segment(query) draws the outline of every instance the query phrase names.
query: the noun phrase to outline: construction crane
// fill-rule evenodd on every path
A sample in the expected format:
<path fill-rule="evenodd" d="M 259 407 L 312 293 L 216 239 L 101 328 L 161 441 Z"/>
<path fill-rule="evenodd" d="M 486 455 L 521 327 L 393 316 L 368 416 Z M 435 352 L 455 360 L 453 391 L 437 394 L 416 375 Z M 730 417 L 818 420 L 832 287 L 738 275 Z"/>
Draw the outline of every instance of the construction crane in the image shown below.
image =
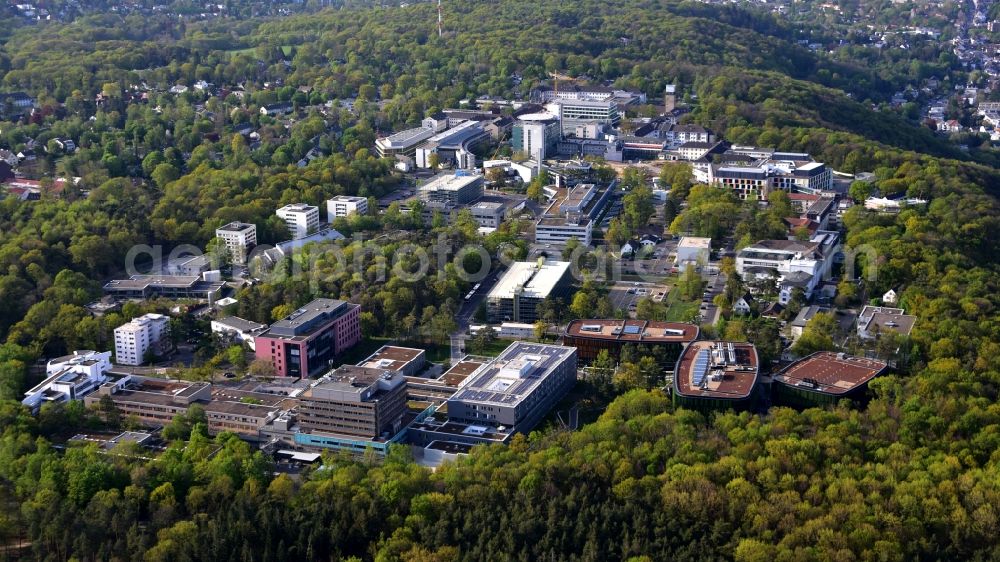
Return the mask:
<path fill-rule="evenodd" d="M 554 91 L 557 96 L 558 94 L 558 90 L 559 80 L 562 80 L 570 82 L 576 82 L 578 79 L 567 75 L 552 71 L 547 74 L 554 79 Z"/>

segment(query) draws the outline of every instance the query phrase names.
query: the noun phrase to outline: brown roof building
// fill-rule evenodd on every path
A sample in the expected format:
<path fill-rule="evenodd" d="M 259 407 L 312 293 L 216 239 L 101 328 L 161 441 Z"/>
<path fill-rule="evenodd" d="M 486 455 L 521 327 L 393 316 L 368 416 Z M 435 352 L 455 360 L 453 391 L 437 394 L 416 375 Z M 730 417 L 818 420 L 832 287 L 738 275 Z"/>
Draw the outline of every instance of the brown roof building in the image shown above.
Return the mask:
<path fill-rule="evenodd" d="M 813 406 L 831 404 L 843 398 L 857 399 L 862 397 L 870 381 L 887 370 L 887 363 L 878 360 L 852 356 L 834 352 L 822 351 L 813 354 L 791 364 L 774 376 L 774 395 L 777 402 L 800 406 Z"/>
<path fill-rule="evenodd" d="M 619 359 L 623 348 L 627 345 L 635 345 L 636 349 L 657 357 L 662 365 L 669 365 L 675 363 L 686 345 L 699 337 L 699 327 L 692 324 L 631 319 L 584 319 L 570 322 L 562 338 L 563 345 L 576 347 L 578 351 L 578 359 L 585 364 L 596 359 L 601 350 L 606 350 L 613 359 Z"/>
<path fill-rule="evenodd" d="M 755 402 L 759 375 L 759 362 L 755 347 L 751 344 L 743 342 L 708 341 L 695 341 L 686 348 L 677 362 L 674 375 L 673 396 L 674 405 L 700 409 L 751 408 Z"/>

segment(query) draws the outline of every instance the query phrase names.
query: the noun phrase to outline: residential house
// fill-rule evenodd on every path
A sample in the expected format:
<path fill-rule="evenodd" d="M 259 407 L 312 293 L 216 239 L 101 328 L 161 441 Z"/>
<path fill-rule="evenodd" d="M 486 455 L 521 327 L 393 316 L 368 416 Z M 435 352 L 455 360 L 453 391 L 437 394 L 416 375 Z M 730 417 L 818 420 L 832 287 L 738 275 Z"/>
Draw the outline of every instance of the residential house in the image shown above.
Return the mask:
<path fill-rule="evenodd" d="M 740 315 L 749 315 L 756 307 L 756 300 L 748 293 L 747 293 L 737 299 L 733 304 L 733 312 Z"/>

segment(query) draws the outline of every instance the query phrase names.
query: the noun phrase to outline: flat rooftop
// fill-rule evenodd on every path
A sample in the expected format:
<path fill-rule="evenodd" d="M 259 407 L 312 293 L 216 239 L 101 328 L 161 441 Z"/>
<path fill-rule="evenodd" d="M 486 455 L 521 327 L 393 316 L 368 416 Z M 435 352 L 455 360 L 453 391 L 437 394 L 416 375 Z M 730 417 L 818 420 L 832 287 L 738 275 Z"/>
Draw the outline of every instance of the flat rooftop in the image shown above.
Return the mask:
<path fill-rule="evenodd" d="M 318 207 L 304 203 L 293 203 L 280 208 L 277 212 L 282 212 L 307 213 L 315 211 L 318 212 Z"/>
<path fill-rule="evenodd" d="M 536 224 L 539 226 L 554 227 L 562 226 L 570 228 L 586 227 L 591 221 L 591 219 L 583 217 L 576 219 L 568 219 L 564 217 L 556 217 L 548 216 L 546 217 L 540 218 Z"/>
<path fill-rule="evenodd" d="M 462 147 L 465 143 L 474 138 L 485 134 L 482 122 L 474 120 L 470 120 L 461 123 L 450 129 L 448 129 L 428 139 L 428 143 L 436 143 L 440 148 L 447 149 L 457 149 Z"/>
<path fill-rule="evenodd" d="M 404 147 L 408 144 L 416 143 L 431 137 L 435 132 L 431 129 L 422 127 L 418 127 L 397 132 L 384 138 L 378 139 L 376 142 L 385 147 L 390 148 L 400 148 Z"/>
<path fill-rule="evenodd" d="M 241 232 L 255 228 L 254 224 L 235 221 L 222 226 L 216 229 L 218 231 Z"/>
<path fill-rule="evenodd" d="M 483 362 L 467 359 L 463 359 L 455 364 L 437 379 L 449 386 L 457 387 L 470 375 L 477 370 L 486 364 Z"/>
<path fill-rule="evenodd" d="M 684 323 L 638 320 L 634 319 L 578 319 L 570 322 L 566 330 L 566 334 L 575 337 L 643 343 L 670 342 L 690 342 L 696 340 L 700 331 L 697 325 Z"/>
<path fill-rule="evenodd" d="M 255 322 L 234 316 L 227 316 L 213 320 L 218 323 L 241 332 L 249 332 L 266 329 L 267 325 Z"/>
<path fill-rule="evenodd" d="M 470 210 L 493 210 L 502 209 L 506 206 L 505 203 L 497 201 L 483 201 L 481 200 L 470 206 Z"/>
<path fill-rule="evenodd" d="M 678 243 L 678 248 L 710 249 L 711 242 L 711 238 L 699 237 L 682 237 Z"/>
<path fill-rule="evenodd" d="M 369 357 L 358 363 L 358 366 L 365 367 L 382 369 L 395 372 L 401 370 L 408 365 L 424 355 L 424 350 L 411 348 L 392 346 L 383 346 Z"/>
<path fill-rule="evenodd" d="M 552 261 L 545 261 L 541 266 L 536 262 L 514 262 L 499 280 L 488 295 L 488 299 L 500 299 L 513 298 L 515 292 L 520 291 L 521 297 L 543 299 L 550 295 L 557 285 L 569 272 L 570 262 Z"/>
<path fill-rule="evenodd" d="M 894 331 L 903 335 L 909 335 L 916 321 L 916 316 L 901 314 L 895 314 L 880 312 L 875 312 L 865 325 L 865 328 L 870 334 L 877 326 L 881 332 L 890 331 Z"/>
<path fill-rule="evenodd" d="M 373 402 L 379 400 L 385 392 L 389 392 L 406 383 L 401 375 L 383 369 L 348 365 L 343 365 L 325 375 L 301 394 L 300 398 L 304 400 L 326 400 L 356 402 Z"/>
<path fill-rule="evenodd" d="M 497 358 L 482 369 L 470 376 L 451 400 L 513 406 L 518 404 L 532 393 L 553 370 L 576 353 L 576 349 L 572 347 L 521 342 L 514 342 L 503 351 Z"/>
<path fill-rule="evenodd" d="M 411 425 L 411 429 L 433 432 L 446 435 L 463 436 L 471 437 L 481 440 L 489 440 L 502 443 L 510 436 L 510 432 L 500 431 L 496 428 L 491 426 L 467 424 L 451 421 L 443 423 L 435 423 L 429 419 L 422 422 L 416 423 Z"/>
<path fill-rule="evenodd" d="M 437 450 L 452 454 L 467 454 L 471 451 L 472 445 L 464 443 L 460 443 L 449 441 L 434 440 L 425 447 L 426 449 Z"/>
<path fill-rule="evenodd" d="M 482 176 L 477 174 L 461 173 L 444 173 L 436 176 L 418 189 L 422 192 L 443 191 L 458 191 L 478 181 L 482 181 Z"/>
<path fill-rule="evenodd" d="M 156 286 L 176 288 L 186 288 L 194 286 L 200 279 L 200 276 L 162 275 L 133 275 L 129 279 L 115 280 L 110 281 L 105 285 L 105 289 L 133 289 L 140 290 L 150 286 Z"/>
<path fill-rule="evenodd" d="M 727 399 L 738 400 L 746 398 L 752 393 L 757 383 L 759 367 L 756 349 L 752 344 L 741 342 L 707 341 L 694 341 L 686 348 L 678 361 L 674 377 L 674 389 L 681 395 L 688 397 L 700 397 L 712 399 Z"/>
<path fill-rule="evenodd" d="M 887 369 L 887 364 L 882 361 L 841 354 L 833 352 L 818 352 L 791 364 L 774 376 L 775 382 L 816 392 L 837 395 L 844 394 L 866 383 Z"/>
<path fill-rule="evenodd" d="M 265 337 L 305 337 L 312 333 L 322 322 L 330 320 L 340 316 L 349 310 L 351 306 L 358 306 L 339 300 L 320 298 L 313 301 L 295 311 L 285 318 L 272 324 L 268 330 L 261 335 Z"/>
<path fill-rule="evenodd" d="M 210 414 L 214 413 L 219 414 L 256 418 L 268 418 L 278 413 L 280 408 L 268 405 L 239 402 L 213 400 L 203 405 L 205 412 Z"/>
<path fill-rule="evenodd" d="M 285 395 L 262 392 L 256 392 L 254 391 L 217 385 L 213 387 L 211 395 L 214 401 L 231 402 L 240 402 L 283 409 L 291 409 L 298 405 L 298 400 Z"/>

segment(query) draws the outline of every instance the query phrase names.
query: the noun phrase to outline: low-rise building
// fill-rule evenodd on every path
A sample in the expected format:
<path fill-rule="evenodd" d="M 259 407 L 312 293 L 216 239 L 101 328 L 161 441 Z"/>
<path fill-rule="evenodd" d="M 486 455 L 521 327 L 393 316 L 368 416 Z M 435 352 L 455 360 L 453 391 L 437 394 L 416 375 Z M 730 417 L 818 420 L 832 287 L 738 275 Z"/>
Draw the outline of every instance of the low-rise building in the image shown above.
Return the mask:
<path fill-rule="evenodd" d="M 823 406 L 833 404 L 842 399 L 859 399 L 863 398 L 869 382 L 887 370 L 887 364 L 883 361 L 858 357 L 827 351 L 821 351 L 808 356 L 789 365 L 774 376 L 774 398 L 777 403 L 803 407 Z"/>
<path fill-rule="evenodd" d="M 400 374 L 406 377 L 413 377 L 419 374 L 427 364 L 425 350 L 395 346 L 383 346 L 374 353 L 364 360 L 358 363 L 359 367 L 373 368 Z"/>
<path fill-rule="evenodd" d="M 920 207 L 926 205 L 927 201 L 915 198 L 899 199 L 895 200 L 881 197 L 869 197 L 864 204 L 865 208 L 874 211 L 885 214 L 897 214 L 902 210 L 908 207 Z"/>
<path fill-rule="evenodd" d="M 214 319 L 210 322 L 211 332 L 232 337 L 234 341 L 245 344 L 253 351 L 255 348 L 255 337 L 268 329 L 267 325 L 255 322 L 234 316 L 228 316 Z"/>
<path fill-rule="evenodd" d="M 146 378 L 132 375 L 113 381 L 104 383 L 97 391 L 87 396 L 84 401 L 88 407 L 98 406 L 102 398 L 106 396 L 112 401 L 121 419 L 134 419 L 142 425 L 149 427 L 161 427 L 167 425 L 176 415 L 185 415 L 192 404 L 211 400 L 211 386 L 207 383 Z"/>
<path fill-rule="evenodd" d="M 619 360 L 624 347 L 631 346 L 641 355 L 648 355 L 656 358 L 661 365 L 672 365 L 676 362 L 685 346 L 698 338 L 700 332 L 699 327 L 693 324 L 632 319 L 577 319 L 569 323 L 562 337 L 562 345 L 575 347 L 578 351 L 579 360 L 583 363 L 589 363 L 596 359 L 602 350 L 606 350 L 612 359 Z"/>
<path fill-rule="evenodd" d="M 471 120 L 462 123 L 452 128 L 434 135 L 416 149 L 415 154 L 416 165 L 421 168 L 432 168 L 432 155 L 436 155 L 439 164 L 454 164 L 457 168 L 466 169 L 471 169 L 475 167 L 476 159 L 473 151 L 489 141 L 490 135 L 484 128 L 483 122 Z"/>
<path fill-rule="evenodd" d="M 703 266 L 708 264 L 710 258 L 711 246 L 711 238 L 699 237 L 689 237 L 685 236 L 680 239 L 677 246 L 675 257 L 675 265 L 680 266 L 691 264 L 698 266 Z"/>
<path fill-rule="evenodd" d="M 547 297 L 558 297 L 564 295 L 571 284 L 570 263 L 557 261 L 543 261 L 537 262 L 516 262 L 511 265 L 487 295 L 489 322 L 498 323 L 508 321 L 530 323 L 538 321 L 537 305 Z"/>
<path fill-rule="evenodd" d="M 115 357 L 117 364 L 137 366 L 146 362 L 149 353 L 159 357 L 168 349 L 169 317 L 159 314 L 150 313 L 132 320 L 114 329 L 115 347 Z"/>
<path fill-rule="evenodd" d="M 809 279 L 803 286 L 806 298 L 811 298 L 813 291 L 830 272 L 833 264 L 833 257 L 840 250 L 839 234 L 826 231 L 820 231 L 807 242 L 795 240 L 768 240 L 760 241 L 739 251 L 736 258 L 736 271 L 746 280 L 758 277 L 773 277 L 779 285 L 792 273 L 809 275 Z M 796 279 L 800 277 L 804 280 L 804 275 L 795 275 Z"/>
<path fill-rule="evenodd" d="M 22 404 L 36 412 L 46 402 L 56 403 L 67 402 L 71 400 L 81 400 L 106 380 L 105 372 L 111 369 L 111 352 L 100 352 L 88 350 L 80 350 L 71 355 L 49 360 L 46 366 L 46 379 L 26 392 Z"/>
<path fill-rule="evenodd" d="M 500 326 L 496 332 L 498 338 L 502 339 L 519 340 L 535 339 L 535 325 L 530 323 L 504 322 Z"/>
<path fill-rule="evenodd" d="M 673 401 L 675 406 L 706 410 L 715 409 L 749 409 L 755 404 L 759 375 L 759 363 L 756 349 L 752 344 L 741 342 L 709 341 L 694 341 L 681 354 L 674 371 L 673 388 Z"/>
<path fill-rule="evenodd" d="M 420 196 L 424 201 L 433 202 L 457 206 L 465 205 L 483 196 L 484 176 L 463 171 L 451 173 L 443 173 L 436 176 L 423 185 L 419 187 Z"/>
<path fill-rule="evenodd" d="M 260 114 L 267 116 L 275 116 L 288 114 L 293 111 L 293 104 L 290 102 L 279 102 L 275 103 L 267 104 L 260 108 Z"/>
<path fill-rule="evenodd" d="M 591 244 L 594 222 L 607 205 L 610 199 L 614 184 L 602 187 L 589 183 L 580 183 L 571 188 L 558 188 L 551 202 L 535 225 L 535 242 L 561 245 L 574 238 L 587 247 Z"/>
<path fill-rule="evenodd" d="M 805 328 L 815 315 L 820 314 L 829 314 L 831 309 L 817 305 L 809 305 L 801 308 L 796 316 L 789 325 L 790 334 L 794 340 L 801 336 Z"/>
<path fill-rule="evenodd" d="M 879 307 L 865 305 L 857 317 L 857 332 L 859 337 L 863 339 L 876 339 L 880 333 L 893 332 L 903 336 L 909 336 L 916 321 L 916 317 L 912 315 L 907 315 L 902 308 Z"/>
<path fill-rule="evenodd" d="M 206 417 L 208 433 L 214 435 L 223 432 L 232 432 L 244 439 L 255 441 L 261 441 L 261 429 L 276 419 L 281 414 L 281 410 L 276 406 L 235 401 L 211 400 L 203 405 Z"/>
<path fill-rule="evenodd" d="M 117 299 L 181 298 L 204 299 L 217 299 L 222 297 L 221 293 L 225 284 L 217 280 L 207 280 L 204 273 L 202 276 L 139 275 L 134 275 L 127 279 L 110 281 L 104 285 L 103 289 L 106 294 Z"/>
<path fill-rule="evenodd" d="M 418 146 L 436 133 L 435 129 L 426 127 L 419 127 L 398 132 L 388 136 L 376 140 L 376 152 L 380 158 L 394 158 L 399 155 L 406 156 L 410 158 L 414 157 Z"/>
<path fill-rule="evenodd" d="M 199 255 L 197 256 L 190 255 L 186 256 L 169 259 L 165 268 L 165 274 L 171 276 L 199 276 L 203 273 L 211 269 L 211 259 L 206 255 Z"/>
<path fill-rule="evenodd" d="M 478 224 L 482 228 L 495 229 L 503 222 L 506 211 L 506 206 L 503 202 L 497 201 L 490 201 L 480 200 L 471 205 L 469 209 Z"/>

